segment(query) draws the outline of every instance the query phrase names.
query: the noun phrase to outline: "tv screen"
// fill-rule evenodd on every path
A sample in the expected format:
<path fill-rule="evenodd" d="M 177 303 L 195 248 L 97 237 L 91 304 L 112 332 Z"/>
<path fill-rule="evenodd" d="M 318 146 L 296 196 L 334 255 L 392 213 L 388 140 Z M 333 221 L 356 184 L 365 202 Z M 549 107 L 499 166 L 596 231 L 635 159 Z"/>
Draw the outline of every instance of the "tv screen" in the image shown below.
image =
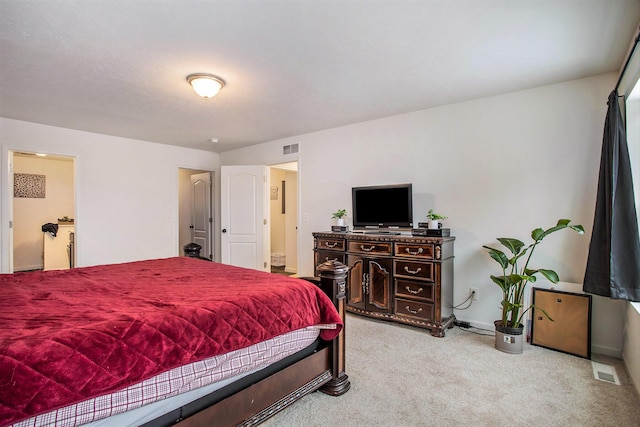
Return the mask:
<path fill-rule="evenodd" d="M 412 184 L 398 184 L 396 185 L 357 187 L 352 188 L 352 204 L 353 224 L 354 228 L 379 227 L 377 228 L 396 227 L 412 227 Z"/>

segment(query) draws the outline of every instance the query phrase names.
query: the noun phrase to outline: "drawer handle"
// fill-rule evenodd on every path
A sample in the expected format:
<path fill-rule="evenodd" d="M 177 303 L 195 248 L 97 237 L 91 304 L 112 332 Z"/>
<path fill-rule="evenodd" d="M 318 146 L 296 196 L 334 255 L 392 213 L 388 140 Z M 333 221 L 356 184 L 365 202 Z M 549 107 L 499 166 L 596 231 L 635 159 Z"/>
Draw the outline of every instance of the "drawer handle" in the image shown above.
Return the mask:
<path fill-rule="evenodd" d="M 373 245 L 367 248 L 364 247 L 364 245 L 360 245 L 360 249 L 366 252 L 369 252 L 375 249 L 375 245 Z"/>
<path fill-rule="evenodd" d="M 413 310 L 408 306 L 406 306 L 405 309 L 410 313 L 415 315 L 421 312 L 422 310 L 422 308 L 418 308 L 417 310 Z"/>
<path fill-rule="evenodd" d="M 335 248 L 337 246 L 337 242 L 329 243 L 331 242 L 325 242 L 325 246 L 329 248 Z"/>
<path fill-rule="evenodd" d="M 410 270 L 408 266 L 405 266 L 404 269 L 407 273 L 414 274 L 414 275 L 420 272 L 421 270 L 421 268 L 417 268 L 417 270 Z"/>
<path fill-rule="evenodd" d="M 412 289 L 408 286 L 406 286 L 405 289 L 410 293 L 416 295 L 422 292 L 423 290 L 424 289 L 420 287 L 418 290 L 414 290 Z"/>
<path fill-rule="evenodd" d="M 406 252 L 411 255 L 418 255 L 423 253 L 423 248 L 421 247 L 416 251 L 412 252 L 410 249 L 411 248 L 405 248 Z"/>

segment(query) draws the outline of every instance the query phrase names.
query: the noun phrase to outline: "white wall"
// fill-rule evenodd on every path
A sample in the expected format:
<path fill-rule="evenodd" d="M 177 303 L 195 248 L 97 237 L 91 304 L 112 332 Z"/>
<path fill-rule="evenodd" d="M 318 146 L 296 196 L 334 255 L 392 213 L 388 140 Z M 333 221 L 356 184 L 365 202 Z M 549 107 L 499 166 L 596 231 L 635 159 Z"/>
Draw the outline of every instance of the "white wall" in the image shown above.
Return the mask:
<path fill-rule="evenodd" d="M 526 240 L 532 228 L 552 226 L 558 218 L 567 217 L 585 226 L 586 236 L 565 232 L 551 236 L 537 251 L 534 266 L 555 269 L 563 281 L 581 283 L 584 273 L 594 209 L 600 150 L 607 97 L 618 76 L 610 74 L 366 122 L 286 139 L 221 154 L 193 150 L 0 118 L 0 146 L 2 154 L 0 196 L 2 203 L 0 224 L 8 224 L 10 214 L 7 181 L 8 150 L 43 152 L 76 157 L 77 182 L 76 217 L 79 266 L 178 255 L 178 167 L 213 170 L 221 164 L 274 164 L 298 160 L 299 189 L 299 276 L 313 274 L 313 231 L 329 230 L 333 210 L 350 205 L 351 186 L 413 182 L 415 221 L 422 221 L 430 207 L 450 217 L 445 223 L 456 237 L 455 260 L 455 303 L 465 300 L 469 287 L 479 288 L 479 300 L 467 311 L 455 311 L 458 318 L 489 328 L 499 313 L 499 290 L 487 278 L 496 272 L 494 263 L 481 248 L 483 244 L 495 244 L 495 237 L 510 236 Z M 0 228 L 2 272 L 8 272 L 9 236 L 4 226 Z M 294 156 L 282 156 L 282 145 L 299 143 L 300 152 Z M 604 322 L 594 315 L 594 328 Z"/>
<path fill-rule="evenodd" d="M 636 390 L 640 393 L 640 333 L 637 332 L 640 331 L 640 303 L 627 303 L 627 306 L 625 319 L 624 344 L 622 355 L 628 372 L 635 386 Z"/>
<path fill-rule="evenodd" d="M 497 243 L 495 237 L 516 237 L 526 241 L 534 227 L 552 227 L 559 218 L 569 218 L 586 228 L 586 236 L 565 230 L 550 237 L 537 249 L 532 267 L 556 269 L 563 281 L 581 283 L 584 273 L 593 218 L 603 128 L 608 94 L 615 85 L 617 77 L 614 73 L 400 115 L 280 140 L 221 154 L 221 164 L 268 164 L 282 159 L 282 145 L 299 143 L 300 226 L 299 275 L 313 274 L 312 231 L 329 230 L 331 213 L 339 208 L 352 206 L 350 191 L 352 186 L 412 182 L 414 191 L 414 222 L 424 221 L 429 207 L 449 217 L 445 222 L 455 236 L 455 304 L 464 301 L 471 287 L 479 288 L 479 299 L 468 310 L 455 312 L 457 317 L 493 330 L 493 322 L 499 315 L 500 290 L 489 279 L 489 274 L 495 274 L 497 265 L 482 249 L 482 245 Z"/>
<path fill-rule="evenodd" d="M 8 150 L 48 153 L 76 157 L 76 209 L 73 215 L 76 219 L 77 265 L 81 266 L 174 256 L 179 255 L 178 224 L 178 167 L 212 170 L 219 167 L 219 156 L 214 153 L 104 135 L 0 118 L 0 145 L 2 153 L 0 196 L 2 200 L 1 241 L 1 272 L 9 272 L 9 234 L 5 228 L 11 215 L 10 202 L 5 184 L 9 176 L 8 166 Z"/>

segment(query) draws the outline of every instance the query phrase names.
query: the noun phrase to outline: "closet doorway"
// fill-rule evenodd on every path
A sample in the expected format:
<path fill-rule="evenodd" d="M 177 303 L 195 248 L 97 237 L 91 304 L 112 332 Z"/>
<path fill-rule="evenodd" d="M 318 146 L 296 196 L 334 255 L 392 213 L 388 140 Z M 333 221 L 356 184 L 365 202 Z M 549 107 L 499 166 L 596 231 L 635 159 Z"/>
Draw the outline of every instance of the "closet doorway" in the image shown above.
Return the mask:
<path fill-rule="evenodd" d="M 9 189 L 12 197 L 12 272 L 23 271 L 65 269 L 74 267 L 77 251 L 75 225 L 77 221 L 75 217 L 75 158 L 48 154 L 13 151 L 9 153 L 13 178 L 13 188 Z"/>
<path fill-rule="evenodd" d="M 213 202 L 214 177 L 213 172 L 209 171 L 183 168 L 179 168 L 179 255 L 184 256 L 184 246 L 190 243 L 195 243 L 201 246 L 200 256 L 214 261 L 215 249 L 213 234 L 214 225 Z"/>
<path fill-rule="evenodd" d="M 298 162 L 289 162 L 283 164 L 271 165 L 269 169 L 270 185 L 268 197 L 270 213 L 270 241 L 271 271 L 278 274 L 293 275 L 297 273 L 298 211 Z"/>

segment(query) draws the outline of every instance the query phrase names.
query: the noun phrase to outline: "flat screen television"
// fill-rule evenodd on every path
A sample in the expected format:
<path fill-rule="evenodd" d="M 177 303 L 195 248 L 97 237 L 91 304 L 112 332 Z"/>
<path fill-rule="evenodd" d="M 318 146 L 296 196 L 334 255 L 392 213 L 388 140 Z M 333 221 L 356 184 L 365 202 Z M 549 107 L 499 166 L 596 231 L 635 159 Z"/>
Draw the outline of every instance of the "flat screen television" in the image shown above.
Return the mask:
<path fill-rule="evenodd" d="M 352 188 L 352 216 L 354 229 L 371 228 L 387 228 L 391 227 L 404 228 L 411 228 L 413 223 L 412 212 L 412 184 L 397 184 L 395 185 L 356 187 Z"/>

